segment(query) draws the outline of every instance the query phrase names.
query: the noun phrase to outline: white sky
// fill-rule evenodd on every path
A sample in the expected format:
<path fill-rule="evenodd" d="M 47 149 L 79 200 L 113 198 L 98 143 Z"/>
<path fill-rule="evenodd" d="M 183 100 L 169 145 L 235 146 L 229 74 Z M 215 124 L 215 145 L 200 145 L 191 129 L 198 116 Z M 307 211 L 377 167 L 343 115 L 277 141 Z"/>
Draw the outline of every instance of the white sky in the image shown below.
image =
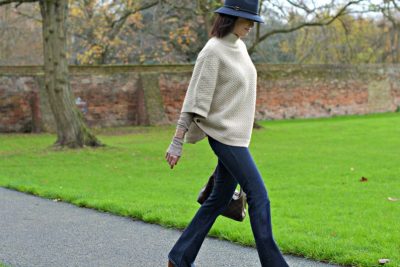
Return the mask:
<path fill-rule="evenodd" d="M 328 4 L 333 3 L 337 6 L 339 5 L 343 6 L 345 4 L 349 2 L 350 1 L 340 0 L 302 0 L 304 1 L 298 0 L 290 0 L 293 2 L 298 3 L 302 2 L 306 4 L 310 9 L 315 8 L 321 7 Z M 380 4 L 385 0 L 370 0 L 368 1 L 364 1 L 358 4 L 354 4 L 349 8 L 354 11 L 359 11 L 368 10 L 368 6 L 371 4 Z M 279 6 L 284 6 L 282 7 L 289 8 L 293 6 L 285 0 L 271 0 L 266 2 L 268 8 L 271 8 L 272 4 L 274 3 Z M 361 15 L 363 16 L 374 17 L 380 17 L 381 15 L 380 13 L 374 12 L 368 12 L 370 13 L 365 13 Z M 300 12 L 302 10 L 300 9 L 295 9 Z M 275 8 L 274 8 L 274 10 L 279 10 Z M 281 14 L 283 12 L 277 12 Z M 284 9 L 287 10 L 289 9 Z"/>

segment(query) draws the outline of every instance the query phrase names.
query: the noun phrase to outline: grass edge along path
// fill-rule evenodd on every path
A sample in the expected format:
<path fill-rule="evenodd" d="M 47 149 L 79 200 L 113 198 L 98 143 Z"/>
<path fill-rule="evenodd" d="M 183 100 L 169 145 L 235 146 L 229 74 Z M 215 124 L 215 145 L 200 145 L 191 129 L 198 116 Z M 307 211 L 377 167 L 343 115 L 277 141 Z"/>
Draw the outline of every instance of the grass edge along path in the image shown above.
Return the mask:
<path fill-rule="evenodd" d="M 391 258 L 392 262 L 385 266 L 399 266 L 398 258 L 391 251 L 398 251 L 400 245 L 395 241 L 400 227 L 393 214 L 399 214 L 398 203 L 386 201 L 388 196 L 398 197 L 399 192 L 395 185 L 399 182 L 395 165 L 400 159 L 396 152 L 400 147 L 398 139 L 400 114 L 380 114 L 360 117 L 356 116 L 326 119 L 258 122 L 266 128 L 262 131 L 254 130 L 250 149 L 267 185 L 271 200 L 275 236 L 283 252 L 332 263 L 359 266 L 378 266 L 378 258 Z M 163 157 L 175 127 L 144 128 L 135 128 L 136 133 L 118 136 L 105 135 L 101 137 L 108 145 L 105 149 L 54 152 L 47 148 L 53 137 L 49 135 L 0 135 L 0 186 L 6 187 L 48 198 L 65 201 L 83 207 L 87 207 L 166 226 L 183 229 L 198 208 L 195 197 L 214 167 L 213 155 L 206 141 L 193 146 L 185 144 L 182 158 L 175 170 L 168 170 Z M 248 217 L 243 223 L 231 222 L 221 216 L 212 229 L 209 235 L 254 247 Z M 367 183 L 358 182 L 361 175 L 369 178 Z M 86 170 L 87 165 L 92 167 L 91 171 Z M 25 169 L 19 167 L 24 164 L 28 165 Z M 146 188 L 151 190 L 140 195 Z"/>

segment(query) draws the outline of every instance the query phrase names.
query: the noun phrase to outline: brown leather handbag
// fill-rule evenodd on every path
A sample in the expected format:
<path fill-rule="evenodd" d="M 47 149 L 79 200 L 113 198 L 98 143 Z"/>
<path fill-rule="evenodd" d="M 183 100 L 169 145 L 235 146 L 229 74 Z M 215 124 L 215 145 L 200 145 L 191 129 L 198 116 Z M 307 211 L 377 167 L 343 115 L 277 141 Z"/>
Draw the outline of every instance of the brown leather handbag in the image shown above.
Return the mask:
<path fill-rule="evenodd" d="M 234 195 L 233 193 L 232 199 L 228 206 L 222 214 L 224 216 L 237 221 L 243 221 L 246 215 L 246 199 L 247 201 L 246 195 L 241 187 L 239 191 L 235 190 Z M 213 189 L 215 176 L 215 171 L 210 177 L 206 184 L 201 190 L 198 196 L 197 203 L 203 204 L 210 195 Z"/>

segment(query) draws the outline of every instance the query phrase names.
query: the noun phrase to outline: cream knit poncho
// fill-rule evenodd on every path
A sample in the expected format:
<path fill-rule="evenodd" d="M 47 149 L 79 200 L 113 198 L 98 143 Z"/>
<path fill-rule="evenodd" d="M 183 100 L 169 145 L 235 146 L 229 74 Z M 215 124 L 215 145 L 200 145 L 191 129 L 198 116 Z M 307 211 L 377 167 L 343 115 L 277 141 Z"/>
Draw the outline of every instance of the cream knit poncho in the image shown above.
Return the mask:
<path fill-rule="evenodd" d="M 194 123 L 191 123 L 184 139 L 184 143 L 195 143 L 208 135 L 222 143 L 233 146 L 241 146 L 248 147 L 250 142 L 255 114 L 257 72 L 248 54 L 245 43 L 233 33 L 230 33 L 223 38 L 211 37 L 199 54 L 195 64 L 193 72 L 183 104 L 181 112 L 185 112 L 194 113 Z"/>

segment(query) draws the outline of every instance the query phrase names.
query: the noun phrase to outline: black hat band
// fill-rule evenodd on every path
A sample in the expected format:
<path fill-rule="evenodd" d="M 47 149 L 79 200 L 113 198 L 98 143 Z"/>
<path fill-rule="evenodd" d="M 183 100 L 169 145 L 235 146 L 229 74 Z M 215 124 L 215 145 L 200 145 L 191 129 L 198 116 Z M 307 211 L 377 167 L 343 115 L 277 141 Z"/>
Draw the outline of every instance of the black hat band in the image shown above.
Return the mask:
<path fill-rule="evenodd" d="M 238 6 L 234 6 L 224 5 L 224 7 L 226 7 L 239 11 L 244 11 L 255 15 L 259 15 L 259 13 L 253 12 L 255 11 L 245 9 Z"/>

